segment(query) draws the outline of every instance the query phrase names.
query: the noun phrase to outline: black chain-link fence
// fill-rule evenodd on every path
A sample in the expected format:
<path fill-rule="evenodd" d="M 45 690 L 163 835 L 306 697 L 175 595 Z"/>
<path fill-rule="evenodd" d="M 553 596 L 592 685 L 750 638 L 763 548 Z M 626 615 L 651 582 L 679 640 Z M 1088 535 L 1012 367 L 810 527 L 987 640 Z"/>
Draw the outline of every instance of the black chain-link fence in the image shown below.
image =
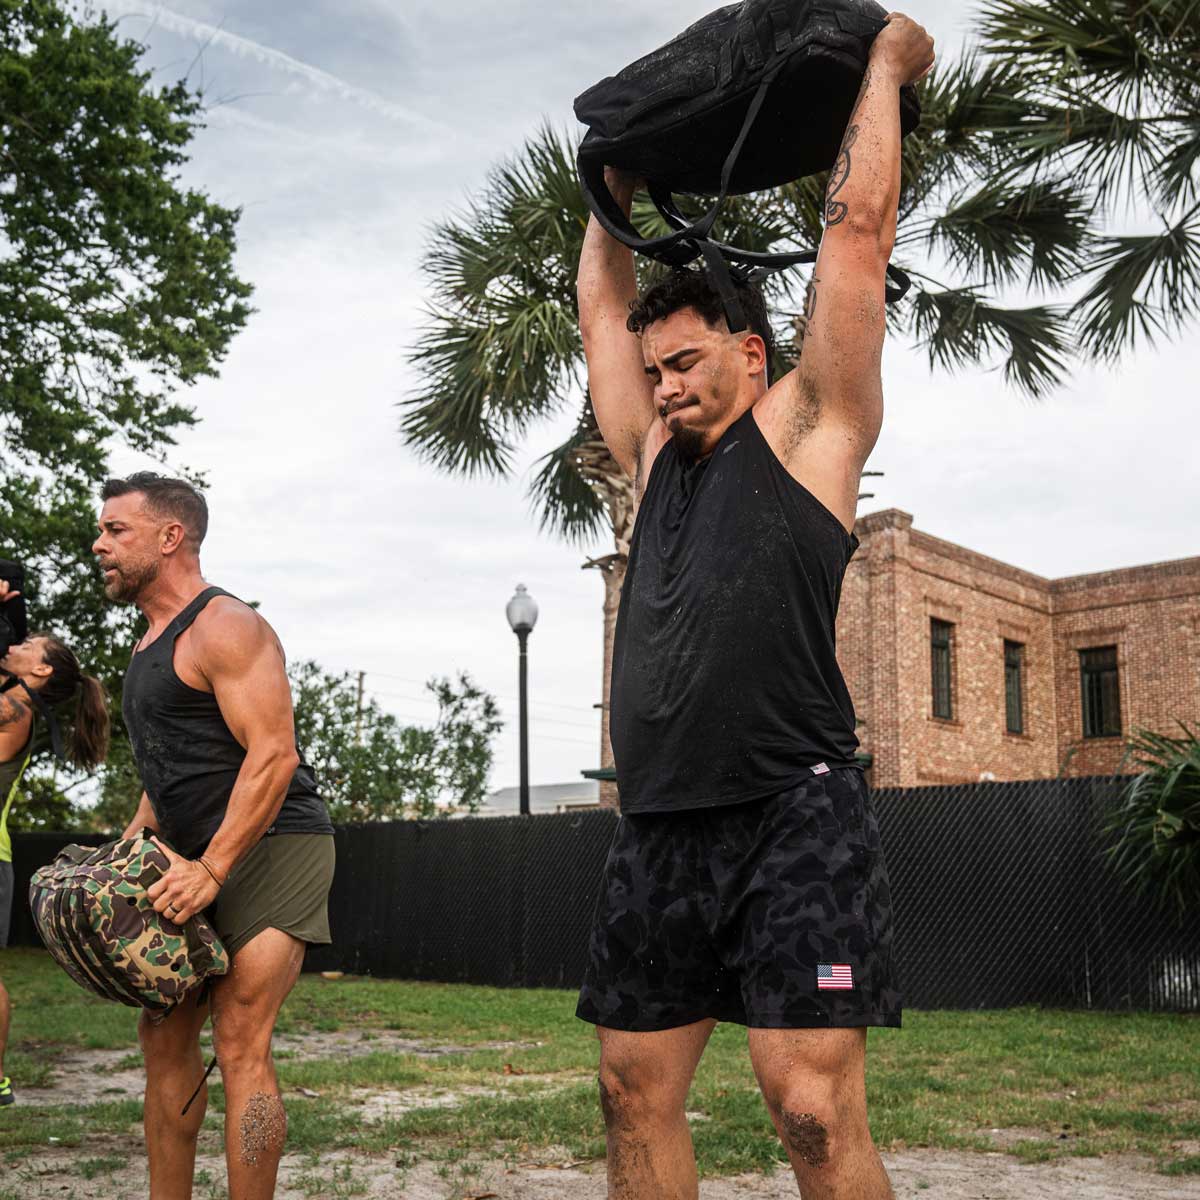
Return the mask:
<path fill-rule="evenodd" d="M 892 882 L 901 980 L 907 1006 L 914 1008 L 990 1008 L 1026 1004 L 1152 1010 L 1200 1010 L 1200 925 L 1166 918 L 1118 885 L 1104 862 L 1102 825 L 1116 792 L 1112 781 L 1081 779 L 879 791 L 873 796 Z M 330 904 L 334 945 L 309 952 L 308 966 L 384 976 L 506 986 L 575 987 L 582 977 L 596 890 L 616 817 L 606 811 L 564 815 L 385 824 L 344 828 L 337 833 L 338 869 Z M 18 904 L 13 923 L 13 944 L 37 944 L 23 898 L 34 866 L 52 859 L 63 835 L 24 835 L 14 840 Z"/>

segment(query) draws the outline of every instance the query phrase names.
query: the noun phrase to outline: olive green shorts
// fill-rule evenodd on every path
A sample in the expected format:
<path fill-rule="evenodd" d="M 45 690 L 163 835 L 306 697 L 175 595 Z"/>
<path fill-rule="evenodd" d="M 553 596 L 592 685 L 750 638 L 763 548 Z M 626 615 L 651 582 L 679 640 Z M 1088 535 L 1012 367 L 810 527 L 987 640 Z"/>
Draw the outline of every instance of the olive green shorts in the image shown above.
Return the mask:
<path fill-rule="evenodd" d="M 231 956 L 266 928 L 276 928 L 304 942 L 323 945 L 331 942 L 327 903 L 335 866 L 334 838 L 327 834 L 284 834 L 264 837 L 231 872 L 217 899 L 206 913 Z"/>

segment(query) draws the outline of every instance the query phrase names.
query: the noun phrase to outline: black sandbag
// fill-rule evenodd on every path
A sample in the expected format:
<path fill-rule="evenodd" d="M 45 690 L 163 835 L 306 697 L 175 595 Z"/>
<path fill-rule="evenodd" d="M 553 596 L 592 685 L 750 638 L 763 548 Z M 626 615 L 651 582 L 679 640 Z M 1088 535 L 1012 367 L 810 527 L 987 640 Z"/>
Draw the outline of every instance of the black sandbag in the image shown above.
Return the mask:
<path fill-rule="evenodd" d="M 815 258 L 815 253 L 755 254 L 716 244 L 709 237 L 725 196 L 776 187 L 833 166 L 866 69 L 872 42 L 886 24 L 886 10 L 872 0 L 747 0 L 712 12 L 662 47 L 593 86 L 575 100 L 575 116 L 589 128 L 578 151 L 579 176 L 587 204 L 609 233 L 639 252 L 678 267 L 702 257 L 726 299 L 732 296 L 721 262 L 733 263 L 757 277 Z M 646 179 L 654 203 L 675 232 L 659 238 L 642 238 L 618 208 L 603 180 L 606 164 Z M 694 223 L 685 221 L 670 199 L 674 192 L 717 196 L 710 211 Z M 916 88 L 905 86 L 900 96 L 902 134 L 913 132 L 921 118 Z M 888 300 L 898 300 L 908 288 L 906 276 L 888 269 L 898 286 L 888 289 Z"/>
<path fill-rule="evenodd" d="M 886 11 L 872 0 L 748 0 L 710 13 L 670 42 L 584 92 L 575 101 L 576 117 L 590 128 L 580 148 L 580 161 L 618 167 L 679 193 L 716 195 L 721 189 L 721 171 L 760 83 L 770 70 L 777 72 L 732 173 L 727 192 L 734 195 L 774 187 L 832 167 L 864 74 L 872 42 L 886 23 Z M 901 90 L 902 134 L 913 132 L 920 120 L 920 104 L 914 87 Z"/>

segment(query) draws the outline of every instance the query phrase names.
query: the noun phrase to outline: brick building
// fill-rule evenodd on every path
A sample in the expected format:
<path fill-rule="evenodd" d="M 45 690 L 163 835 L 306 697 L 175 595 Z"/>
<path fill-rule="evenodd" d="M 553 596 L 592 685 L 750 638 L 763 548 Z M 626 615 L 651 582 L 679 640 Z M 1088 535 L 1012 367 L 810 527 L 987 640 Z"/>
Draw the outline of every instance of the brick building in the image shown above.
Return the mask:
<path fill-rule="evenodd" d="M 861 518 L 855 529 L 862 543 L 845 578 L 838 624 L 839 656 L 856 708 L 863 751 L 872 757 L 871 785 L 912 787 L 932 784 L 1111 773 L 1120 767 L 1124 739 L 1135 726 L 1174 733 L 1178 719 L 1200 726 L 1200 557 L 1051 581 L 916 530 L 910 514 L 889 510 Z"/>

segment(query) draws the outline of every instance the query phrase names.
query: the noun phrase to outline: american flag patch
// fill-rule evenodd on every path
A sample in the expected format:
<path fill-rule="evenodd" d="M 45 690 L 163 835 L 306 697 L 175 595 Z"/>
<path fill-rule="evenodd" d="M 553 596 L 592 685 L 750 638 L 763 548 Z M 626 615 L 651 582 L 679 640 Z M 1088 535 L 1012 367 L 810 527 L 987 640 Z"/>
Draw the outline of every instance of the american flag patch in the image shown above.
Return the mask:
<path fill-rule="evenodd" d="M 811 768 L 813 774 L 818 776 L 830 773 L 830 769 L 826 763 L 820 763 Z"/>
<path fill-rule="evenodd" d="M 817 969 L 817 984 L 818 990 L 844 990 L 853 988 L 853 976 L 851 964 L 818 964 Z"/>

